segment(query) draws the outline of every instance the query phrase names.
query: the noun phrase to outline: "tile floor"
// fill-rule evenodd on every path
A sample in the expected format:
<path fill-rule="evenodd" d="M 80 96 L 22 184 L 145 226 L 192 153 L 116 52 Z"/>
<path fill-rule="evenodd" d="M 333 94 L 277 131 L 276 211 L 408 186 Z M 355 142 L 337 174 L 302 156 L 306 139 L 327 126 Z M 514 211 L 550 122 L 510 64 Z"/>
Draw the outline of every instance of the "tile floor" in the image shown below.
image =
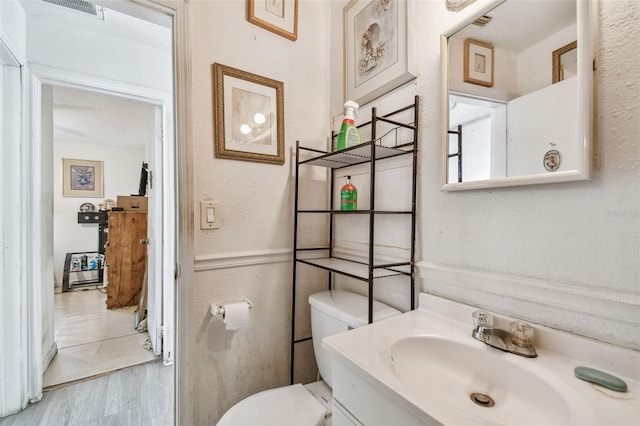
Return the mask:
<path fill-rule="evenodd" d="M 147 333 L 138 333 L 134 327 L 135 307 L 115 309 L 105 309 L 106 294 L 102 293 L 103 289 L 93 289 L 54 294 L 55 310 L 55 339 L 59 351 L 45 372 L 43 380 L 45 389 L 49 387 L 78 380 L 146 362 L 152 361 L 156 359 L 152 351 L 145 349 L 141 346 L 148 337 Z"/>

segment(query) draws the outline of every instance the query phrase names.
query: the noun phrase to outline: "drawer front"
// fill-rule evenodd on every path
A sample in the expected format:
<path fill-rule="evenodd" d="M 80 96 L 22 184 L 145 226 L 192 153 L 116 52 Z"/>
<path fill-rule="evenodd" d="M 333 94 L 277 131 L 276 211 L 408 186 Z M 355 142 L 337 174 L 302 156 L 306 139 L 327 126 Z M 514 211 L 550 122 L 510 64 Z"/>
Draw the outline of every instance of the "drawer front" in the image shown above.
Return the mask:
<path fill-rule="evenodd" d="M 78 212 L 78 223 L 107 223 L 108 216 L 108 212 Z"/>

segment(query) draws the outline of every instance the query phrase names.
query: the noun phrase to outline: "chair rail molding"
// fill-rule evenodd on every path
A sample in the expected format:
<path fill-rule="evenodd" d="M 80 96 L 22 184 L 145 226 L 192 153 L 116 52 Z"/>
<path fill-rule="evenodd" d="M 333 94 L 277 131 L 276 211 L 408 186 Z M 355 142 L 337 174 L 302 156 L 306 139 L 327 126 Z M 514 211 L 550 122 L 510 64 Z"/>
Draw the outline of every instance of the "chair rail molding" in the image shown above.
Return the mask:
<path fill-rule="evenodd" d="M 284 262 L 291 261 L 292 251 L 289 247 L 279 249 L 255 250 L 251 251 L 233 252 L 214 254 L 199 255 L 195 257 L 194 270 L 198 272 L 221 269 L 243 267 L 265 264 Z"/>
<path fill-rule="evenodd" d="M 640 295 L 625 293 L 599 288 L 590 288 L 545 280 L 504 274 L 443 264 L 427 262 L 418 262 L 418 275 L 422 281 L 422 291 L 476 306 L 494 310 L 505 315 L 513 316 L 612 344 L 638 350 L 640 346 L 636 335 L 640 329 Z"/>

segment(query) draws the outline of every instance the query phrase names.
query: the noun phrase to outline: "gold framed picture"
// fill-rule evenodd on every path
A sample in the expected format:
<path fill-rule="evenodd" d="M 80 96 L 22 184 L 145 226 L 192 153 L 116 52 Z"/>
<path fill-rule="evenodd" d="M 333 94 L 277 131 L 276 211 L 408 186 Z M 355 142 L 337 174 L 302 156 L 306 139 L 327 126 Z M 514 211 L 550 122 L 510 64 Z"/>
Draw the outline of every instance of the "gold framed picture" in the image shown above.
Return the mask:
<path fill-rule="evenodd" d="M 284 164 L 284 86 L 282 82 L 227 66 L 215 63 L 213 67 L 215 145 L 215 157 L 279 164 Z"/>
<path fill-rule="evenodd" d="M 574 41 L 552 52 L 552 85 L 567 78 L 577 75 L 577 41 Z"/>
<path fill-rule="evenodd" d="M 72 197 L 103 197 L 103 162 L 99 161 L 68 159 L 64 158 L 62 167 L 63 183 L 63 196 Z"/>
<path fill-rule="evenodd" d="M 247 20 L 252 23 L 274 33 L 293 41 L 297 39 L 298 0 L 247 0 Z"/>
<path fill-rule="evenodd" d="M 465 39 L 464 44 L 464 82 L 490 87 L 493 87 L 494 71 L 494 49 L 492 45 L 479 41 L 471 39 Z"/>

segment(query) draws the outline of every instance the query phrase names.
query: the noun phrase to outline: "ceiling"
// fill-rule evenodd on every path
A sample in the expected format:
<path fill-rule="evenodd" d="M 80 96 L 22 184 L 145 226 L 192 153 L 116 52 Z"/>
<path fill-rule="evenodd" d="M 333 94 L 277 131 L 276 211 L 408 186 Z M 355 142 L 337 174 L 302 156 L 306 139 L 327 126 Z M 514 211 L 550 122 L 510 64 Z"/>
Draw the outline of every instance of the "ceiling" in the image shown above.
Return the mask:
<path fill-rule="evenodd" d="M 88 90 L 59 86 L 53 86 L 53 97 L 54 141 L 59 141 L 141 149 L 145 149 L 148 143 L 155 139 L 155 106 L 128 98 Z M 89 0 L 94 3 L 108 4 L 110 9 L 102 8 L 104 15 L 95 16 L 73 9 L 73 1 L 69 0 L 63 1 L 66 7 L 37 0 L 22 0 L 21 3 L 27 15 L 40 19 L 55 20 L 58 24 L 74 28 L 81 28 L 88 32 L 106 35 L 126 40 L 133 40 L 150 48 L 171 52 L 171 17 L 153 13 L 131 2 L 119 1 Z M 126 10 L 118 11 L 113 8 L 137 7 L 135 17 L 126 14 Z M 154 21 L 148 17 L 154 17 Z"/>
<path fill-rule="evenodd" d="M 559 31 L 577 22 L 576 13 L 576 0 L 508 0 L 485 14 L 493 19 L 484 27 L 470 24 L 453 36 L 458 39 L 472 38 L 515 53 L 519 53 Z"/>
<path fill-rule="evenodd" d="M 78 89 L 59 86 L 53 86 L 54 141 L 59 141 L 140 149 L 144 149 L 150 141 L 154 141 L 155 133 L 155 105 L 149 104 L 122 97 Z"/>

